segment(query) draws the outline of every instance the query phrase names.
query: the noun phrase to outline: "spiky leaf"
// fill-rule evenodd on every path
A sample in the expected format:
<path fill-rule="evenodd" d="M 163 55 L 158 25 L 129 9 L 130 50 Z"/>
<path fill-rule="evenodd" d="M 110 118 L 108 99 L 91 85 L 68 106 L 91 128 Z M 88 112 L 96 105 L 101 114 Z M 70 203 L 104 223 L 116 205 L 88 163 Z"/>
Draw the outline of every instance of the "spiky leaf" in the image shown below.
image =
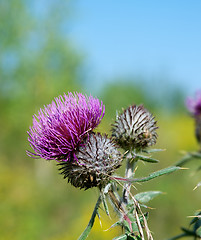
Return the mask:
<path fill-rule="evenodd" d="M 157 196 L 163 193 L 160 191 L 146 191 L 148 192 L 143 192 L 139 193 L 134 196 L 136 200 L 137 200 L 141 203 L 146 203 L 148 202 Z"/>
<path fill-rule="evenodd" d="M 148 156 L 136 155 L 136 159 L 147 162 L 154 163 L 158 163 L 159 161 L 159 160 L 152 158 Z"/>
<path fill-rule="evenodd" d="M 93 226 L 95 219 L 95 218 L 97 214 L 98 209 L 101 202 L 101 198 L 99 195 L 99 197 L 96 204 L 90 220 L 87 226 L 84 231 L 81 235 L 78 240 L 85 240 L 88 236 Z"/>
<path fill-rule="evenodd" d="M 142 150 L 143 152 L 148 153 L 152 153 L 157 152 L 164 151 L 167 149 L 146 149 Z"/>
<path fill-rule="evenodd" d="M 183 227 L 181 227 L 181 228 L 186 235 L 187 236 L 195 236 L 195 233 L 194 232 Z"/>
<path fill-rule="evenodd" d="M 127 240 L 127 236 L 128 235 L 124 234 L 123 235 L 113 238 L 113 240 Z"/>
<path fill-rule="evenodd" d="M 128 179 L 128 181 L 133 182 L 143 182 L 151 180 L 157 177 L 171 173 L 176 171 L 182 168 L 176 166 L 172 166 L 167 168 L 166 168 L 152 173 L 147 176 L 147 177 L 132 179 Z"/>
<path fill-rule="evenodd" d="M 103 193 L 101 193 L 102 202 L 104 207 L 104 209 L 107 215 L 110 216 L 109 211 L 109 210 L 105 196 L 105 194 Z"/>
<path fill-rule="evenodd" d="M 196 231 L 197 236 L 200 237 L 201 237 L 201 225 Z"/>

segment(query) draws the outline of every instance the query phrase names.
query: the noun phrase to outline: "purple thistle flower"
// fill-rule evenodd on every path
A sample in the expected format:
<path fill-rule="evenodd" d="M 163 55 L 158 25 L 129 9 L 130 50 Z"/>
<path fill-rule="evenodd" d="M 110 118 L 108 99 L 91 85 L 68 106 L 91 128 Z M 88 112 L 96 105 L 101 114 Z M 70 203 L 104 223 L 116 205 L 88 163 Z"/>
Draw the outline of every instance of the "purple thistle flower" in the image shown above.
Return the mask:
<path fill-rule="evenodd" d="M 191 98 L 187 98 L 186 103 L 186 105 L 189 111 L 192 113 L 195 120 L 195 135 L 198 142 L 201 143 L 201 90 L 199 91 L 197 91 L 195 99 Z"/>
<path fill-rule="evenodd" d="M 56 98 L 52 103 L 46 106 L 38 111 L 38 115 L 35 114 L 33 117 L 33 125 L 28 132 L 28 140 L 35 153 L 28 151 L 27 152 L 29 156 L 35 158 L 40 157 L 49 160 L 55 160 L 70 161 L 76 159 L 75 152 L 80 145 L 82 141 L 91 131 L 98 126 L 105 113 L 105 108 L 102 102 L 98 99 L 91 96 L 87 97 L 80 93 L 68 93 L 68 95 L 60 96 Z"/>
<path fill-rule="evenodd" d="M 201 90 L 199 91 L 197 91 L 195 99 L 193 98 L 188 97 L 186 101 L 186 105 L 189 111 L 195 116 L 200 115 L 201 113 Z"/>

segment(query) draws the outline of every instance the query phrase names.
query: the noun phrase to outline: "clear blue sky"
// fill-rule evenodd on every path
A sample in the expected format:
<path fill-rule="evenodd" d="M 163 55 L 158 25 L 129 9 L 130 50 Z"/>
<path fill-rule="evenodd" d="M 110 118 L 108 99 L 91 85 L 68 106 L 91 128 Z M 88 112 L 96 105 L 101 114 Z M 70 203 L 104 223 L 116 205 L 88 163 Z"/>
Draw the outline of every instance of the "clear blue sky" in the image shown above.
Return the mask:
<path fill-rule="evenodd" d="M 70 34 L 76 46 L 86 53 L 87 59 L 89 85 L 93 88 L 98 87 L 115 77 L 122 76 L 134 76 L 139 75 L 147 79 L 150 83 L 155 78 L 159 78 L 165 75 L 168 80 L 174 84 L 183 86 L 188 94 L 192 94 L 197 89 L 201 89 L 201 0 L 168 0 L 164 1 L 158 0 L 129 0 L 125 1 L 111 0 L 103 0 L 99 1 L 89 0 L 79 0 L 74 4 L 75 16 Z"/>

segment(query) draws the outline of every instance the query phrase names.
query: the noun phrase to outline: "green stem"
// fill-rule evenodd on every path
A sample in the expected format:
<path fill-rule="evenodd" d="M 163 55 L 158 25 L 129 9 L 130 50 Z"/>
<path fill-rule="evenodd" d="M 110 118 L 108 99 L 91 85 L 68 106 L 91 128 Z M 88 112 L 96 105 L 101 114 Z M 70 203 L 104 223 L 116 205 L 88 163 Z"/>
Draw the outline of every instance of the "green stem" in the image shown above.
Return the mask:
<path fill-rule="evenodd" d="M 135 156 L 132 156 L 132 155 L 130 152 L 127 156 L 127 163 L 126 167 L 125 176 L 127 178 L 132 178 L 134 175 L 134 169 L 136 165 L 137 161 L 135 160 Z M 126 183 L 124 184 L 123 195 L 123 201 L 126 205 L 128 203 L 129 199 L 129 192 L 131 187 L 131 183 Z"/>
<path fill-rule="evenodd" d="M 97 214 L 98 209 L 101 202 L 101 197 L 100 195 L 97 201 L 94 209 L 90 220 L 87 226 L 84 231 L 78 239 L 79 240 L 85 240 L 88 236 L 93 226 L 95 219 L 95 218 Z"/>

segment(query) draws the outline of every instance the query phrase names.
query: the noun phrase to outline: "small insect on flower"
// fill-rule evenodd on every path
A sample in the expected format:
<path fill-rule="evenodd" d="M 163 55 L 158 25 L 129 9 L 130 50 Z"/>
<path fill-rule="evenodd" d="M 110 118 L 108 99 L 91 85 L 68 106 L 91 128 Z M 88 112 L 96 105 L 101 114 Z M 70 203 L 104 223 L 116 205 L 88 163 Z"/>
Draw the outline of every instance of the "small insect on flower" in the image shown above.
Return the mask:
<path fill-rule="evenodd" d="M 143 134 L 146 139 L 151 138 L 152 138 L 152 134 L 149 130 L 145 128 L 144 130 L 144 134 Z"/>
<path fill-rule="evenodd" d="M 47 160 L 68 161 L 76 161 L 75 152 L 79 147 L 83 139 L 98 126 L 100 122 L 104 115 L 105 109 L 104 105 L 97 99 L 90 96 L 88 97 L 80 93 L 68 93 L 68 95 L 60 96 L 53 101 L 52 103 L 39 110 L 38 114 L 33 116 L 33 124 L 28 132 L 28 140 L 34 152 L 27 151 L 28 155 L 34 158 L 43 158 Z"/>
<path fill-rule="evenodd" d="M 139 150 L 155 144 L 156 143 L 157 135 L 156 131 L 155 131 L 158 127 L 156 126 L 156 122 L 154 118 L 150 112 L 141 105 L 139 106 L 133 105 L 129 107 L 122 113 L 122 114 L 116 117 L 116 120 L 112 128 L 112 135 L 116 143 L 121 147 L 126 150 L 134 149 Z"/>

